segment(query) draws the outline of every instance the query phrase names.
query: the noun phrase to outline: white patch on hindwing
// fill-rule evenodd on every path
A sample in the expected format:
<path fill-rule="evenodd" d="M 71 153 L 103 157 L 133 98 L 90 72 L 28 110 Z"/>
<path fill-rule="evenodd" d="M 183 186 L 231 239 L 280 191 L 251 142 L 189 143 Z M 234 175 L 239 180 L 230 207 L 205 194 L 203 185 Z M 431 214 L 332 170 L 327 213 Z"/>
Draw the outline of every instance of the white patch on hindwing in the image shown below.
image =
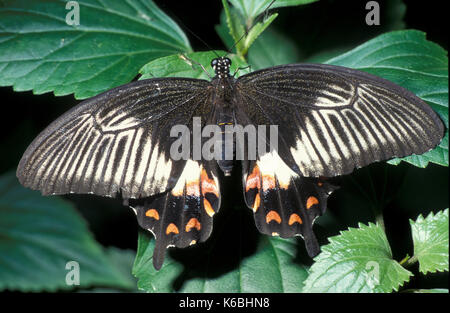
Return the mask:
<path fill-rule="evenodd" d="M 175 195 L 182 195 L 184 190 L 185 185 L 187 185 L 191 183 L 199 182 L 201 171 L 202 166 L 197 162 L 192 160 L 187 160 L 182 173 L 179 178 L 175 186 L 172 190 L 172 194 Z"/>
<path fill-rule="evenodd" d="M 278 180 L 279 185 L 283 188 L 287 188 L 291 182 L 292 178 L 296 178 L 299 176 L 291 168 L 290 169 L 275 150 L 274 151 L 267 153 L 260 157 L 260 158 L 257 162 L 260 171 L 263 176 L 268 175 L 274 177 Z"/>

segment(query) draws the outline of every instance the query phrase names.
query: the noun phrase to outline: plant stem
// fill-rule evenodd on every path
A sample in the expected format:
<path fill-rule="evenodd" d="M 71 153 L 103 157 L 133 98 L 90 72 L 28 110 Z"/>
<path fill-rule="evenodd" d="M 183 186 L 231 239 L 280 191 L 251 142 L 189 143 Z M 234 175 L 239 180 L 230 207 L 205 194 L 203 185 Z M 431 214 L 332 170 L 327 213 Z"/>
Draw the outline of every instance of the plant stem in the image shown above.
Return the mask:
<path fill-rule="evenodd" d="M 411 257 L 408 255 L 398 263 L 404 267 L 409 267 L 411 266 L 418 261 L 417 257 L 415 256 Z"/>
<path fill-rule="evenodd" d="M 410 258 L 405 262 L 405 267 L 409 267 L 416 263 L 418 260 L 416 256 L 414 256 Z"/>

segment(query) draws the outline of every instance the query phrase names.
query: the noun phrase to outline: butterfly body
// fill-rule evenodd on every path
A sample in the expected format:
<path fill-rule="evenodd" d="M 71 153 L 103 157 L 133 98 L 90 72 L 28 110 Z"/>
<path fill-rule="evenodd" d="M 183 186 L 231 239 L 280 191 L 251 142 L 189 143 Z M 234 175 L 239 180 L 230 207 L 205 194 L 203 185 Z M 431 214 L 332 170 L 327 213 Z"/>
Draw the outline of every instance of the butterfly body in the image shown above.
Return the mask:
<path fill-rule="evenodd" d="M 220 209 L 221 195 L 219 171 L 231 176 L 234 161 L 242 162 L 242 187 L 246 204 L 253 211 L 257 228 L 264 234 L 284 237 L 303 236 L 308 254 L 314 257 L 320 250 L 312 229 L 314 220 L 325 212 L 328 195 L 336 188 L 322 178 L 347 174 L 358 168 L 377 161 L 423 153 L 435 147 L 443 137 L 444 127 L 438 116 L 426 103 L 405 89 L 379 77 L 351 69 L 329 65 L 311 64 L 295 64 L 279 66 L 257 71 L 235 78 L 230 73 L 231 61 L 227 58 L 216 58 L 211 63 L 216 75 L 211 81 L 183 78 L 158 78 L 139 81 L 118 87 L 83 102 L 56 120 L 32 142 L 19 163 L 17 175 L 23 185 L 46 194 L 89 193 L 112 197 L 120 193 L 126 204 L 134 209 L 140 226 L 154 234 L 156 242 L 152 264 L 158 269 L 162 266 L 166 249 L 171 246 L 184 247 L 206 240 L 212 231 L 213 217 Z M 217 158 L 204 158 L 201 150 L 195 149 L 184 155 L 172 147 L 183 137 L 171 136 L 175 125 L 181 125 L 189 145 L 203 135 L 195 129 L 204 130 L 208 125 L 217 128 L 220 135 L 212 141 L 223 149 Z M 239 125 L 257 129 L 257 137 L 245 135 L 240 143 L 234 138 L 226 140 L 231 128 Z M 271 150 L 272 132 L 263 133 L 258 126 L 276 126 L 278 147 Z"/>
<path fill-rule="evenodd" d="M 234 137 L 226 136 L 230 134 L 230 128 L 236 124 L 235 109 L 233 95 L 233 90 L 236 79 L 230 75 L 231 60 L 227 58 L 217 58 L 212 60 L 211 65 L 215 72 L 215 77 L 211 80 L 211 84 L 215 90 L 215 95 L 212 102 L 215 111 L 214 114 L 214 124 L 220 128 L 220 137 L 217 141 L 217 144 L 221 146 L 221 151 L 220 156 L 216 157 L 219 168 L 221 169 L 225 176 L 230 176 L 233 168 L 233 160 L 230 156 L 235 154 L 235 142 Z M 228 148 L 230 151 L 228 158 L 226 154 Z"/>

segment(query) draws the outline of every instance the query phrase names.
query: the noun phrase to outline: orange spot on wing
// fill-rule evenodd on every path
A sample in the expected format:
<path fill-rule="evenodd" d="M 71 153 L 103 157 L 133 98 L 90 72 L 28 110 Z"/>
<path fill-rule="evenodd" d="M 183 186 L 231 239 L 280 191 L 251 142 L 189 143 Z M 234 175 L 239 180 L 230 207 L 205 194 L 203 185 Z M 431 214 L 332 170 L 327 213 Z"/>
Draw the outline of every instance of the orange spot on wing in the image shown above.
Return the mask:
<path fill-rule="evenodd" d="M 260 205 L 261 198 L 260 197 L 259 193 L 257 193 L 255 197 L 255 199 L 253 205 L 253 212 L 255 212 L 256 213 Z"/>
<path fill-rule="evenodd" d="M 320 187 L 324 186 L 323 185 L 323 182 L 320 182 L 320 181 L 316 184 Z"/>
<path fill-rule="evenodd" d="M 215 214 L 215 212 L 210 203 L 207 199 L 204 199 L 203 201 L 205 210 L 207 214 L 211 217 Z"/>
<path fill-rule="evenodd" d="M 311 196 L 307 198 L 306 208 L 309 209 L 314 205 L 319 203 L 318 199 L 316 197 L 312 196 Z"/>
<path fill-rule="evenodd" d="M 268 175 L 263 175 L 263 179 L 262 177 L 263 183 L 263 190 L 265 191 L 269 189 L 275 189 L 276 185 L 275 181 L 275 177 L 272 175 L 270 175 L 266 174 Z"/>
<path fill-rule="evenodd" d="M 195 218 L 191 218 L 186 225 L 185 230 L 187 232 L 189 232 L 192 228 L 196 228 L 199 231 L 201 228 L 201 223 Z"/>
<path fill-rule="evenodd" d="M 172 223 L 171 223 L 167 226 L 166 231 L 166 235 L 169 235 L 171 233 L 178 234 L 179 232 L 179 231 L 176 225 Z"/>
<path fill-rule="evenodd" d="M 273 220 L 275 220 L 279 225 L 281 222 L 281 218 L 279 214 L 275 211 L 274 212 L 273 210 L 268 213 L 267 212 L 266 219 L 266 223 L 268 224 Z"/>
<path fill-rule="evenodd" d="M 200 180 L 201 182 L 202 194 L 204 197 L 206 193 L 212 193 L 218 197 L 219 197 L 219 189 L 214 180 L 209 178 L 205 169 L 203 169 L 201 173 Z"/>
<path fill-rule="evenodd" d="M 253 169 L 251 174 L 247 177 L 246 186 L 246 192 L 253 188 L 257 188 L 259 190 L 261 187 L 260 177 L 260 173 L 258 165 L 255 165 Z"/>
<path fill-rule="evenodd" d="M 148 217 L 155 218 L 153 219 L 159 220 L 160 216 L 159 218 L 159 212 L 158 214 L 157 210 L 153 209 L 150 209 L 146 211 L 145 215 Z"/>
<path fill-rule="evenodd" d="M 289 220 L 288 224 L 291 225 L 295 223 L 295 222 L 299 222 L 297 223 L 302 224 L 302 220 L 298 214 L 292 213 L 289 219 Z"/>

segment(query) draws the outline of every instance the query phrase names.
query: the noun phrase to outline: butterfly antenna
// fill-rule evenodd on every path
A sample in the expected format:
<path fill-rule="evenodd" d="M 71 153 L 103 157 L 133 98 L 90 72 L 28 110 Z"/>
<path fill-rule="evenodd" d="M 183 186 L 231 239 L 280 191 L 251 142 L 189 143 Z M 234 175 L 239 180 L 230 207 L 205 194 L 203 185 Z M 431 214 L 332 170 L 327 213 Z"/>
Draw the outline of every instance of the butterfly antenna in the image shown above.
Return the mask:
<path fill-rule="evenodd" d="M 203 44 L 210 50 L 218 57 L 220 57 L 217 52 L 200 37 L 193 31 L 187 26 L 177 17 L 175 15 L 171 17 L 174 19 L 175 19 L 178 24 L 180 24 L 181 27 L 188 31 L 188 33 L 189 33 L 197 39 Z"/>
<path fill-rule="evenodd" d="M 253 25 L 249 28 L 251 29 L 246 30 L 242 36 L 233 44 L 229 50 L 228 48 L 228 53 L 230 54 L 232 53 L 232 49 L 246 36 L 247 36 L 249 32 L 257 23 L 253 23 Z M 267 15 L 268 11 L 273 4 L 277 0 L 272 0 L 270 3 L 263 12 L 259 15 L 257 19 L 258 19 L 262 16 L 264 16 L 264 19 Z"/>
<path fill-rule="evenodd" d="M 210 46 L 201 38 L 187 27 L 187 26 L 182 23 L 181 23 L 188 32 L 201 42 L 211 51 L 219 58 L 220 57 L 216 51 Z"/>
<path fill-rule="evenodd" d="M 202 64 L 194 60 L 189 58 L 182 54 L 181 53 L 180 58 L 183 60 L 188 64 L 194 69 L 193 65 L 191 64 L 193 63 L 199 66 L 210 79 L 212 78 L 208 72 Z"/>

